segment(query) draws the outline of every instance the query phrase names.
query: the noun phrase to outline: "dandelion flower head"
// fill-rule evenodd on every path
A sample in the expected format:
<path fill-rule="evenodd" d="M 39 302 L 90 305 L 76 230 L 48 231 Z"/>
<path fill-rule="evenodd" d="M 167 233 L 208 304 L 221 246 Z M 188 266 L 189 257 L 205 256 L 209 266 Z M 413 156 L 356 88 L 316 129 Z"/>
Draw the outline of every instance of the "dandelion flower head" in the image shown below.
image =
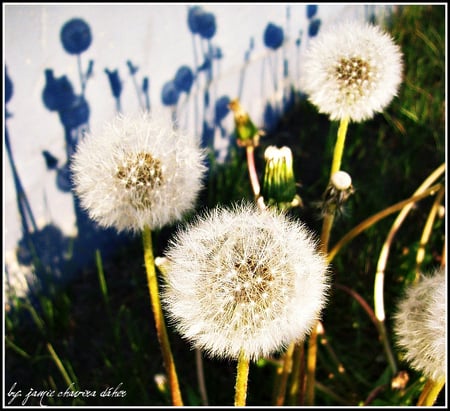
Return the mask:
<path fill-rule="evenodd" d="M 237 359 L 241 351 L 252 361 L 284 348 L 290 343 L 304 338 L 318 319 L 326 301 L 328 286 L 327 266 L 324 257 L 316 251 L 316 244 L 311 234 L 302 223 L 290 219 L 283 213 L 274 209 L 263 210 L 244 202 L 229 208 L 218 207 L 204 215 L 176 234 L 166 253 L 168 261 L 166 277 L 167 283 L 163 291 L 163 301 L 170 319 L 182 336 L 197 348 L 205 350 L 211 356 Z"/>
<path fill-rule="evenodd" d="M 446 376 L 446 315 L 447 311 L 446 300 L 446 291 L 445 268 L 439 268 L 430 275 L 422 275 L 418 283 L 408 287 L 403 298 L 399 303 L 394 318 L 394 331 L 398 347 L 404 352 L 406 361 L 416 370 L 432 380 L 437 381 Z"/>
<path fill-rule="evenodd" d="M 300 88 L 307 94 L 310 101 L 318 108 L 319 112 L 329 115 L 330 120 L 339 120 L 346 118 L 355 122 L 360 122 L 371 118 L 378 112 L 382 112 L 397 94 L 402 78 L 403 63 L 401 50 L 394 42 L 391 36 L 379 27 L 367 23 L 355 21 L 347 21 L 329 27 L 312 40 L 309 47 L 305 52 L 300 80 Z"/>
<path fill-rule="evenodd" d="M 74 187 L 82 205 L 88 212 L 91 218 L 104 227 L 114 227 L 119 231 L 142 231 L 146 225 L 151 229 L 158 228 L 181 218 L 183 214 L 193 208 L 198 194 L 202 186 L 202 179 L 205 169 L 203 152 L 194 137 L 182 133 L 175 129 L 171 120 L 162 116 L 151 115 L 145 112 L 129 116 L 119 115 L 106 125 L 101 132 L 89 134 L 80 142 L 73 157 L 72 168 L 74 179 Z"/>

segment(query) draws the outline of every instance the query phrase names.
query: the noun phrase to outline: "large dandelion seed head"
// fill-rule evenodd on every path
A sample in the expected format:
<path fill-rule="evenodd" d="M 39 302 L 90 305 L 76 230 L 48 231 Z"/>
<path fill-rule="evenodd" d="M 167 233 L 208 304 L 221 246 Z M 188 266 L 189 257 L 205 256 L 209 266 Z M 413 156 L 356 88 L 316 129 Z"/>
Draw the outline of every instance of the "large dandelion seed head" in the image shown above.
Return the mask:
<path fill-rule="evenodd" d="M 80 198 L 81 204 L 88 212 L 91 218 L 104 227 L 114 226 L 118 231 L 141 231 L 146 224 L 150 229 L 159 228 L 178 219 L 195 205 L 196 198 L 201 188 L 205 167 L 203 163 L 204 155 L 195 138 L 174 129 L 172 122 L 167 118 L 144 113 L 139 115 L 129 116 L 119 115 L 100 132 L 88 135 L 80 142 L 72 159 L 72 166 L 75 190 Z"/>
<path fill-rule="evenodd" d="M 337 24 L 320 33 L 317 38 L 313 39 L 304 57 L 300 80 L 301 88 L 308 96 L 309 100 L 318 108 L 319 112 L 329 115 L 331 120 L 340 120 L 348 117 L 351 121 L 360 122 L 371 118 L 378 112 L 383 111 L 396 95 L 402 80 L 403 63 L 400 49 L 394 42 L 390 35 L 382 31 L 380 27 L 356 21 L 351 21 Z"/>
<path fill-rule="evenodd" d="M 270 209 L 260 210 L 251 205 L 241 204 L 231 209 L 217 208 L 179 232 L 166 253 L 169 262 L 167 266 L 167 283 L 163 295 L 163 302 L 173 323 L 181 334 L 195 346 L 214 356 L 237 359 L 241 349 L 252 361 L 281 349 L 291 342 L 303 339 L 319 317 L 325 303 L 328 286 L 325 258 L 316 251 L 316 242 L 303 224 L 288 219 L 284 214 Z"/>
<path fill-rule="evenodd" d="M 447 310 L 445 268 L 435 270 L 431 275 L 422 275 L 418 283 L 410 286 L 406 289 L 405 294 L 398 304 L 394 319 L 394 330 L 397 345 L 404 353 L 404 358 L 414 369 L 435 381 L 446 377 L 446 318 Z"/>

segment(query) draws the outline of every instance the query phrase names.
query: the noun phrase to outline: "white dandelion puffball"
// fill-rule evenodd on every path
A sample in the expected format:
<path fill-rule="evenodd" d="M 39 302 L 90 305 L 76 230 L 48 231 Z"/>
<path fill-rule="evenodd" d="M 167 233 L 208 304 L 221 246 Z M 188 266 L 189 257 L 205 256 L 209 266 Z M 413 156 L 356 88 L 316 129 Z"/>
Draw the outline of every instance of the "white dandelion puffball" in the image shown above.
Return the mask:
<path fill-rule="evenodd" d="M 405 354 L 405 359 L 413 368 L 432 380 L 437 381 L 446 376 L 446 318 L 447 310 L 445 269 L 441 267 L 428 276 L 422 275 L 418 283 L 408 287 L 403 298 L 399 303 L 394 318 L 394 330 L 397 345 Z"/>
<path fill-rule="evenodd" d="M 325 259 L 316 249 L 316 243 L 312 236 L 301 223 L 288 219 L 285 214 L 273 209 L 262 210 L 250 204 L 242 203 L 231 208 L 217 207 L 176 234 L 166 253 L 168 260 L 166 280 L 162 299 L 169 318 L 180 334 L 197 348 L 205 350 L 210 356 L 237 359 L 242 349 L 249 360 L 256 360 L 286 347 L 290 342 L 303 340 L 320 316 L 321 311 L 325 304 L 328 290 L 328 273 Z"/>
<path fill-rule="evenodd" d="M 330 120 L 339 120 L 346 118 L 355 122 L 360 122 L 371 118 L 378 112 L 382 112 L 397 93 L 402 80 L 403 63 L 401 50 L 393 41 L 390 35 L 384 32 L 377 26 L 355 21 L 347 21 L 330 27 L 311 41 L 310 46 L 305 53 L 300 78 L 300 87 L 308 96 L 309 101 L 317 107 L 319 112 L 329 115 Z"/>
<path fill-rule="evenodd" d="M 177 220 L 195 205 L 196 198 L 202 186 L 202 179 L 206 168 L 203 162 L 204 154 L 194 137 L 185 135 L 174 129 L 171 120 L 144 112 L 130 116 L 118 115 L 99 132 L 87 135 L 78 145 L 72 160 L 72 167 L 75 191 L 80 198 L 81 206 L 87 210 L 90 217 L 103 227 L 114 227 L 119 231 L 142 231 L 146 225 L 151 229 L 158 228 Z"/>

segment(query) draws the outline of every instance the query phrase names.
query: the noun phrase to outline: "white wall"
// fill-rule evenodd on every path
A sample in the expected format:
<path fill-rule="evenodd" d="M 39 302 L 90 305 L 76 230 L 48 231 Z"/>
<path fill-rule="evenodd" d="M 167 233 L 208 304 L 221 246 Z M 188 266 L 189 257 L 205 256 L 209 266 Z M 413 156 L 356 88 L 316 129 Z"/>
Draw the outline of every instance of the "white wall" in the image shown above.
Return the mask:
<path fill-rule="evenodd" d="M 9 137 L 17 170 L 39 228 L 51 222 L 60 228 L 66 236 L 76 235 L 72 195 L 57 189 L 54 170 L 47 170 L 42 151 L 48 150 L 63 163 L 65 155 L 64 131 L 56 113 L 49 111 L 42 103 L 42 93 L 45 83 L 44 70 L 52 69 L 56 77 L 66 75 L 79 94 L 80 84 L 76 57 L 64 51 L 59 36 L 62 25 L 73 17 L 80 17 L 90 25 L 93 38 L 92 45 L 80 56 L 84 70 L 90 59 L 94 60 L 94 75 L 88 82 L 85 95 L 90 107 L 89 127 L 94 131 L 115 114 L 115 104 L 104 69 L 118 69 L 123 83 L 122 112 L 132 112 L 139 109 L 136 93 L 126 63 L 129 59 L 140 68 L 136 76 L 140 82 L 145 75 L 150 78 L 150 99 L 152 107 L 161 106 L 161 90 L 164 83 L 172 78 L 180 65 L 194 66 L 194 42 L 186 20 L 190 3 L 159 4 L 155 3 L 67 4 L 31 3 L 3 3 L 3 19 L 4 65 L 13 84 L 13 95 L 6 108 L 12 115 L 7 121 Z M 283 82 L 282 69 L 283 57 L 289 62 L 289 84 L 296 85 L 296 73 L 301 60 L 299 54 L 308 41 L 308 23 L 305 4 L 271 3 L 197 3 L 206 11 L 215 14 L 217 30 L 211 42 L 223 52 L 223 59 L 214 63 L 211 96 L 212 100 L 223 95 L 233 98 L 238 94 L 240 77 L 245 54 L 253 37 L 254 47 L 246 72 L 241 101 L 259 126 L 263 126 L 263 110 L 266 102 L 279 100 L 282 95 L 274 90 L 273 69 L 279 86 Z M 14 283 L 23 288 L 24 267 L 20 267 L 15 259 L 15 248 L 22 235 L 15 188 L 9 163 L 4 152 L 3 170 L 4 188 L 4 248 L 9 275 L 15 278 Z M 321 19 L 321 27 L 347 17 L 366 18 L 375 6 L 320 3 L 316 17 Z M 202 79 L 198 96 L 193 92 L 184 104 L 182 98 L 178 108 L 182 126 L 196 133 L 200 131 L 200 123 L 195 124 L 194 106 L 196 101 L 202 108 Z M 263 42 L 263 33 L 269 21 L 284 28 L 285 46 L 275 51 L 267 49 Z M 232 115 L 227 115 L 224 125 L 230 134 L 233 130 Z M 303 31 L 300 50 L 294 43 Z M 226 144 L 216 135 L 218 148 Z M 195 39 L 198 54 L 200 51 L 200 38 Z M 386 9 L 379 5 L 377 13 Z"/>

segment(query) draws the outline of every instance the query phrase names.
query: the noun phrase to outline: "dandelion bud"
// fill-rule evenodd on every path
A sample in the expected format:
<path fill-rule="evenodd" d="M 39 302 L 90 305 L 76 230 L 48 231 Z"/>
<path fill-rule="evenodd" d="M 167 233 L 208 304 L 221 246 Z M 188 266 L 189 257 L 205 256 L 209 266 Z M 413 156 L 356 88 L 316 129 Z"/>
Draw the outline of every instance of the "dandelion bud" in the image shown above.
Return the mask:
<path fill-rule="evenodd" d="M 284 348 L 292 342 L 303 340 L 318 319 L 325 304 L 328 287 L 327 265 L 324 258 L 316 249 L 316 243 L 307 229 L 299 222 L 288 219 L 286 215 L 276 209 L 260 209 L 253 205 L 242 204 L 231 209 L 217 208 L 177 233 L 166 254 L 170 261 L 166 275 L 167 283 L 163 292 L 162 300 L 167 310 L 169 318 L 181 335 L 195 346 L 213 356 L 237 359 L 242 351 L 248 359 L 255 360 Z"/>
<path fill-rule="evenodd" d="M 282 204 L 289 205 L 293 202 L 295 198 L 299 198 L 296 194 L 296 185 L 293 168 L 293 157 L 290 148 L 286 147 L 278 148 L 274 146 L 268 146 L 264 152 L 265 164 L 265 169 L 262 194 L 265 200 L 268 205 L 277 204 L 283 208 Z"/>
<path fill-rule="evenodd" d="M 197 195 L 201 188 L 205 167 L 203 163 L 204 155 L 194 137 L 186 136 L 175 130 L 169 118 L 145 114 L 129 116 L 119 115 L 100 132 L 88 135 L 79 144 L 73 157 L 72 170 L 74 174 L 75 192 L 80 198 L 81 204 L 88 212 L 90 217 L 104 227 L 114 226 L 118 231 L 142 231 L 145 226 L 154 229 L 175 221 L 194 206 Z"/>
<path fill-rule="evenodd" d="M 394 330 L 397 345 L 404 353 L 404 359 L 417 371 L 434 381 L 438 381 L 446 377 L 446 324 L 447 310 L 445 269 L 441 268 L 434 271 L 432 275 L 422 275 L 417 283 L 409 286 L 406 290 L 405 294 L 398 304 L 394 318 Z"/>
<path fill-rule="evenodd" d="M 352 184 L 352 180 L 350 175 L 347 172 L 343 171 L 336 171 L 331 177 L 331 184 L 338 190 L 346 190 L 350 188 Z"/>
<path fill-rule="evenodd" d="M 259 145 L 259 139 L 263 132 L 258 129 L 253 122 L 248 113 L 244 109 L 241 105 L 239 99 L 234 99 L 229 102 L 229 109 L 233 112 L 234 118 L 235 128 L 235 132 L 237 140 L 237 144 L 244 147 L 251 146 L 255 147 Z"/>
<path fill-rule="evenodd" d="M 346 171 L 336 171 L 332 176 L 323 196 L 322 209 L 322 214 L 342 214 L 344 205 L 348 198 L 353 194 L 354 190 L 351 177 Z"/>

